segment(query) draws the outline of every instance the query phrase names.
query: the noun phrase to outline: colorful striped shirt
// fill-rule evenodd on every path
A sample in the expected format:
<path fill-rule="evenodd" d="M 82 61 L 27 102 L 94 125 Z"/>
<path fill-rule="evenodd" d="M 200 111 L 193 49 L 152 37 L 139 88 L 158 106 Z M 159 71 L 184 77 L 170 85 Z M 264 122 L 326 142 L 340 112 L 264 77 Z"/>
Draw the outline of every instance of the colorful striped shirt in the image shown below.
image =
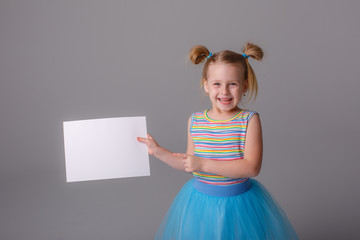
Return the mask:
<path fill-rule="evenodd" d="M 246 109 L 244 109 L 230 119 L 226 120 L 214 120 L 208 117 L 206 109 L 204 112 L 197 112 L 193 113 L 190 131 L 194 144 L 194 155 L 200 157 L 218 161 L 230 161 L 244 159 L 244 151 L 246 132 L 248 123 L 252 116 L 257 112 Z M 249 178 L 238 178 L 236 179 L 214 174 L 201 172 L 193 172 L 193 176 L 202 182 L 217 185 L 228 185 L 241 183 L 247 180 Z"/>

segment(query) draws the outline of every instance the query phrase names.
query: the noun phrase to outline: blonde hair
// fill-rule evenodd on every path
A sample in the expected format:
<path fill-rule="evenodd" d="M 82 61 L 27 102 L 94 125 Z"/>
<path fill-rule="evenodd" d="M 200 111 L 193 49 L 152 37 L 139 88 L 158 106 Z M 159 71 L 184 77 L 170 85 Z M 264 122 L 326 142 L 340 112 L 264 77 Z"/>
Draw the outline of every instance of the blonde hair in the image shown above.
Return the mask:
<path fill-rule="evenodd" d="M 190 60 L 195 64 L 200 64 L 206 60 L 202 72 L 201 87 L 207 79 L 208 77 L 207 73 L 209 65 L 217 63 L 238 64 L 244 71 L 244 78 L 248 85 L 248 90 L 250 93 L 249 101 L 255 93 L 254 102 L 257 95 L 258 89 L 258 85 L 255 73 L 249 63 L 248 58 L 243 56 L 243 54 L 237 53 L 232 51 L 226 50 L 220 52 L 214 53 L 209 57 L 210 52 L 204 45 L 198 45 L 191 48 L 189 55 Z M 262 49 L 258 46 L 249 42 L 247 42 L 242 48 L 242 53 L 246 54 L 247 56 L 255 59 L 256 60 L 261 61 L 264 55 Z"/>

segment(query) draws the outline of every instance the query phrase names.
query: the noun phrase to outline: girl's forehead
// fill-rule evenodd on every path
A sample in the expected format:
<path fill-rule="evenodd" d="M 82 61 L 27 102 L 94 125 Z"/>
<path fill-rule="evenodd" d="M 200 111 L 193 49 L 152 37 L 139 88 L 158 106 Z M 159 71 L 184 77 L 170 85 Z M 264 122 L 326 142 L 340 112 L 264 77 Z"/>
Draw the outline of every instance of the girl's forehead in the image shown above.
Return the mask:
<path fill-rule="evenodd" d="M 229 79 L 234 80 L 239 80 L 239 81 L 243 80 L 244 73 L 242 67 L 237 64 L 220 63 L 216 63 L 214 64 L 210 64 L 208 68 L 207 75 L 208 80 L 225 80 Z"/>

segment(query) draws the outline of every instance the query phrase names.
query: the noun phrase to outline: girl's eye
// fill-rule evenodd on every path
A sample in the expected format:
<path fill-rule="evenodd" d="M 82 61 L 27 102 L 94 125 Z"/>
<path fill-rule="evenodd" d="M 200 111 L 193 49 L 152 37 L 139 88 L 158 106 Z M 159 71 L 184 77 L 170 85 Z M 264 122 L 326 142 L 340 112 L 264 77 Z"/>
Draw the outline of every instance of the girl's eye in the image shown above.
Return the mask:
<path fill-rule="evenodd" d="M 215 83 L 212 85 L 218 86 L 221 84 L 219 83 Z"/>
<path fill-rule="evenodd" d="M 237 86 L 239 84 L 235 83 L 230 83 L 230 85 Z"/>

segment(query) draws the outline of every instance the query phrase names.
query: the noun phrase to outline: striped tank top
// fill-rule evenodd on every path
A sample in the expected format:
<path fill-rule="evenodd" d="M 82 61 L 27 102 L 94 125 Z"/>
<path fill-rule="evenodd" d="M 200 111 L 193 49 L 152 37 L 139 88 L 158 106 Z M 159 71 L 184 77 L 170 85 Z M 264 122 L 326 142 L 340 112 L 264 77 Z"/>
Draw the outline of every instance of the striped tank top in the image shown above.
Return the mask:
<path fill-rule="evenodd" d="M 207 114 L 208 110 L 193 113 L 191 122 L 190 131 L 194 144 L 194 155 L 200 157 L 218 161 L 226 161 L 239 160 L 244 158 L 244 150 L 247 125 L 252 116 L 257 112 L 246 109 L 244 109 L 229 120 L 214 120 L 209 118 Z M 240 184 L 248 179 L 248 177 L 236 179 L 214 174 L 201 172 L 193 172 L 193 176 L 198 180 L 205 183 L 216 185 L 225 185 Z"/>

